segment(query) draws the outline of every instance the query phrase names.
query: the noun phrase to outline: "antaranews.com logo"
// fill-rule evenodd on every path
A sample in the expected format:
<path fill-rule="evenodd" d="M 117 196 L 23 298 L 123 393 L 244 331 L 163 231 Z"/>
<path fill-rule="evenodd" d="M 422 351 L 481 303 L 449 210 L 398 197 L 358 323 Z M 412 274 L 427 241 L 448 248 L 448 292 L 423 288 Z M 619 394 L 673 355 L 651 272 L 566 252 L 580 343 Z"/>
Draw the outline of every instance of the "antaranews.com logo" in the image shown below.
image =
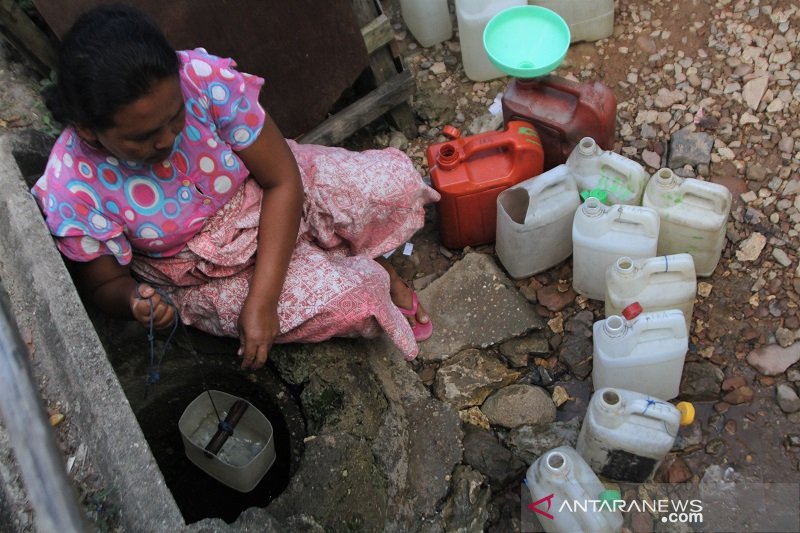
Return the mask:
<path fill-rule="evenodd" d="M 644 500 L 600 499 L 564 500 L 558 505 L 554 515 L 551 511 L 556 494 L 552 493 L 526 506 L 529 510 L 548 520 L 556 520 L 556 516 L 565 513 L 592 513 L 596 514 L 617 512 L 626 513 L 634 511 L 639 512 L 646 512 L 654 516 L 658 516 L 663 523 L 670 523 L 703 524 L 703 506 L 702 501 L 696 499 L 686 500 L 661 499 L 648 501 Z"/>

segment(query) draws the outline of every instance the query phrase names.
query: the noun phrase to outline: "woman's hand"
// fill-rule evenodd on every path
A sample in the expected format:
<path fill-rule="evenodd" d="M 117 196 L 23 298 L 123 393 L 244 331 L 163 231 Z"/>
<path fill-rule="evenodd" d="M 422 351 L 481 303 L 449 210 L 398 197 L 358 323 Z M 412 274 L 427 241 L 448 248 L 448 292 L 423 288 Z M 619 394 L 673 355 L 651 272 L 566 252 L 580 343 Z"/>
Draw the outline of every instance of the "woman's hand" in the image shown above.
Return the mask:
<path fill-rule="evenodd" d="M 242 359 L 241 369 L 257 370 L 265 364 L 270 350 L 275 339 L 279 335 L 280 331 L 278 314 L 276 305 L 269 305 L 248 296 L 244 303 L 239 317 L 238 324 L 240 343 L 238 354 Z"/>
<path fill-rule="evenodd" d="M 176 319 L 174 307 L 166 302 L 151 286 L 145 283 L 141 283 L 133 289 L 130 299 L 130 309 L 134 319 L 141 323 L 148 328 L 150 324 L 151 305 L 152 305 L 153 323 L 155 329 L 163 329 L 172 325 Z"/>

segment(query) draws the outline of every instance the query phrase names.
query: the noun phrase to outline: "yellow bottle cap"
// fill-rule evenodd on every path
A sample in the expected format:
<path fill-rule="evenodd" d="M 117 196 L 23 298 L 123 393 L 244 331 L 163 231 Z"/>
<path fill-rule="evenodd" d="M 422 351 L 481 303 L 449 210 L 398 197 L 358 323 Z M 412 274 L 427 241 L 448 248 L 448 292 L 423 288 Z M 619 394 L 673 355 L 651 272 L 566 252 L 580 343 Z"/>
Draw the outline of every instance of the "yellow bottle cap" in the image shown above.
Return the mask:
<path fill-rule="evenodd" d="M 684 426 L 692 424 L 694 420 L 695 416 L 695 409 L 692 403 L 688 402 L 680 402 L 675 406 L 681 413 L 680 425 Z"/>

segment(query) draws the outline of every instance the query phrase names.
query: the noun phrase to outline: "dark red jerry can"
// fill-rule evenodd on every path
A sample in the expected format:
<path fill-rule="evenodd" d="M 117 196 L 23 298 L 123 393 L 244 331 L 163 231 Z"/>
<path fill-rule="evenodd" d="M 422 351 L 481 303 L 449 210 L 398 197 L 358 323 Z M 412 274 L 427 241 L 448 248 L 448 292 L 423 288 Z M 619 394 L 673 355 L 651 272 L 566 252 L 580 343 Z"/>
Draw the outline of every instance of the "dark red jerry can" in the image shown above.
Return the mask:
<path fill-rule="evenodd" d="M 488 132 L 462 138 L 458 129 L 448 126 L 442 132 L 452 140 L 429 146 L 426 152 L 433 187 L 443 196 L 438 204 L 439 223 L 442 242 L 448 248 L 458 248 L 494 242 L 496 229 L 496 199 L 500 192 L 520 182 L 541 174 L 543 168 L 544 154 L 538 133 L 531 123 L 518 120 L 508 122 L 505 130 Z"/>

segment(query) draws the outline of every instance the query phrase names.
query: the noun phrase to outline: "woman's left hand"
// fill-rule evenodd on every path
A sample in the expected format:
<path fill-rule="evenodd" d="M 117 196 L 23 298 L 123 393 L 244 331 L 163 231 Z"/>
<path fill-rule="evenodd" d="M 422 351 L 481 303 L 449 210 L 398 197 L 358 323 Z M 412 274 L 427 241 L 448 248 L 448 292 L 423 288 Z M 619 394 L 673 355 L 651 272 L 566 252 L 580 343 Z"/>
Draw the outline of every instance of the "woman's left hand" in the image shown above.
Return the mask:
<path fill-rule="evenodd" d="M 241 368 L 253 370 L 260 368 L 266 363 L 269 352 L 275 339 L 280 334 L 277 306 L 267 305 L 249 297 L 245 300 L 238 321 L 240 344 L 238 355 L 243 358 Z"/>

